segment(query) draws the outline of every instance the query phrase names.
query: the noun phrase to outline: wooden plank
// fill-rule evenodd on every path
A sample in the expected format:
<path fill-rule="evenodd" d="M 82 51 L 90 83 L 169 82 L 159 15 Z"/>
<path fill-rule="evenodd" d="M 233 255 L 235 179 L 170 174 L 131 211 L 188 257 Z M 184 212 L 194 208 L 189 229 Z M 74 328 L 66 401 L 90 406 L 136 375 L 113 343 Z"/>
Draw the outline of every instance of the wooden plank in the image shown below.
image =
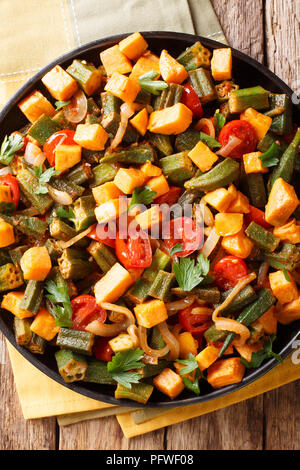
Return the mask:
<path fill-rule="evenodd" d="M 128 440 L 124 436 L 122 431 L 115 417 L 108 417 L 106 418 L 92 420 L 60 428 L 59 449 L 64 450 L 113 450 L 117 449 L 134 450 L 144 449 L 146 450 L 163 449 L 164 439 L 164 429 Z"/>
<path fill-rule="evenodd" d="M 26 421 L 23 417 L 17 394 L 15 388 L 13 376 L 7 353 L 1 354 L 2 362 L 0 366 L 0 390 L 1 402 L 0 425 L 0 450 L 55 450 L 55 442 L 56 418 L 39 419 Z"/>
<path fill-rule="evenodd" d="M 266 0 L 265 9 L 266 31 L 266 57 L 268 67 L 273 71 L 296 91 L 300 92 L 300 83 L 299 79 L 300 69 L 299 43 L 300 39 L 300 1 L 291 2 L 284 0 Z"/>
<path fill-rule="evenodd" d="M 298 381 L 272 391 L 264 395 L 265 434 L 265 450 L 298 450 L 300 445 L 300 408 L 299 403 L 300 385 L 300 381 Z"/>
<path fill-rule="evenodd" d="M 166 439 L 167 445 L 167 449 L 181 450 L 185 449 L 194 450 L 258 450 L 262 449 L 263 443 L 263 397 L 256 397 L 249 400 L 203 416 L 167 428 L 167 434 Z"/>
<path fill-rule="evenodd" d="M 264 59 L 264 33 L 263 10 L 263 0 L 211 0 L 214 8 L 229 44 L 233 47 L 249 55 L 263 63 Z"/>

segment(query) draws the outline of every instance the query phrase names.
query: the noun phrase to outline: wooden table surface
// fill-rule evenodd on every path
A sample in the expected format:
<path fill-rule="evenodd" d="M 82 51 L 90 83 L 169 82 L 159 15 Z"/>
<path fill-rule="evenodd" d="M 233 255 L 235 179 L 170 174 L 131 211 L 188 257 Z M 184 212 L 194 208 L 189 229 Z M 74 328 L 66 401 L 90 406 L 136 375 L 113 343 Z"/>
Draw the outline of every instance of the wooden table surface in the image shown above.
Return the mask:
<path fill-rule="evenodd" d="M 129 440 L 124 437 L 115 417 L 89 421 L 62 428 L 58 427 L 55 418 L 42 419 L 27 421 L 23 419 L 9 363 L 0 366 L 0 394 L 1 398 L 0 413 L 0 449 L 50 449 L 76 450 L 91 449 L 146 449 L 153 450 L 172 449 L 176 450 L 185 449 L 300 449 L 300 381 L 293 383 L 231 407 Z M 300 61 L 299 52 L 296 48 L 300 41 L 300 0 L 211 0 L 230 45 L 250 55 L 266 65 L 295 90 L 297 86 L 296 80 L 300 71 Z"/>

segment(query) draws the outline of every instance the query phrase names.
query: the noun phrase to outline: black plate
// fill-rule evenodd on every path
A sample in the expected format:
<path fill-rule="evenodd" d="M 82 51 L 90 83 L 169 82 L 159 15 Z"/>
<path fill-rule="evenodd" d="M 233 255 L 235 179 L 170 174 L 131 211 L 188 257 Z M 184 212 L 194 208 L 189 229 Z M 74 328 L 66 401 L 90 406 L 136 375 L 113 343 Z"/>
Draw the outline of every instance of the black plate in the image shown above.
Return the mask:
<path fill-rule="evenodd" d="M 16 106 L 19 101 L 35 88 L 40 88 L 44 94 L 51 98 L 40 81 L 44 74 L 57 64 L 67 67 L 74 58 L 86 59 L 100 66 L 99 52 L 117 43 L 128 34 L 97 40 L 65 54 L 42 69 L 23 85 L 20 89 L 9 101 L 0 114 L 0 142 L 8 134 L 26 124 L 26 119 Z M 115 387 L 79 382 L 67 385 L 57 371 L 53 351 L 50 347 L 44 356 L 38 356 L 19 346 L 15 342 L 12 325 L 13 316 L 9 312 L 2 310 L 0 318 L 0 329 L 13 346 L 28 360 L 37 368 L 55 381 L 72 390 L 93 399 L 117 405 L 137 407 L 145 406 L 128 400 L 118 400 L 114 398 L 114 391 Z M 255 370 L 248 370 L 241 383 L 225 387 L 219 390 L 214 390 L 207 384 L 201 385 L 202 394 L 198 397 L 186 390 L 182 393 L 178 399 L 172 401 L 167 397 L 155 390 L 152 395 L 147 407 L 169 407 L 189 405 L 203 402 L 214 399 L 235 391 L 249 384 L 269 371 L 278 363 L 273 359 L 266 362 L 259 368 Z M 292 97 L 292 91 L 287 85 L 261 64 L 239 51 L 232 48 L 234 77 L 240 88 L 261 85 L 272 92 L 285 93 Z M 203 45 L 211 49 L 225 47 L 218 42 L 194 35 L 172 32 L 144 32 L 143 35 L 149 44 L 150 49 L 155 53 L 160 54 L 161 49 L 165 48 L 175 57 L 187 47 L 200 40 Z M 300 334 L 300 320 L 285 327 L 280 326 L 276 343 L 275 351 L 285 357 L 291 352 L 293 343 Z M 294 106 L 294 121 L 300 124 L 300 106 Z"/>

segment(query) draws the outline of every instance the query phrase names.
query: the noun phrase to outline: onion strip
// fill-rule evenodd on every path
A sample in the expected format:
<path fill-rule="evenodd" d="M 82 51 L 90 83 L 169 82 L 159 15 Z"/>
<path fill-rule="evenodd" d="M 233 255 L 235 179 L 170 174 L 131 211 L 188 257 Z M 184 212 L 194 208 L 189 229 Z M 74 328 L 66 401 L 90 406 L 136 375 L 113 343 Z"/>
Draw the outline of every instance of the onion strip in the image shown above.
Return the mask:
<path fill-rule="evenodd" d="M 161 357 L 165 356 L 169 351 L 169 346 L 167 345 L 160 349 L 159 350 L 150 348 L 148 345 L 147 340 L 147 330 L 146 328 L 139 325 L 138 330 L 139 340 L 141 349 L 149 356 L 158 358 Z"/>
<path fill-rule="evenodd" d="M 215 227 L 213 227 L 209 235 L 204 243 L 202 248 L 201 251 L 204 257 L 208 258 L 209 256 L 213 251 L 217 245 L 221 236 L 216 233 Z"/>
<path fill-rule="evenodd" d="M 223 317 L 216 320 L 215 325 L 217 330 L 224 330 L 228 331 L 233 332 L 240 336 L 240 338 L 235 338 L 234 343 L 235 345 L 239 346 L 243 346 L 250 336 L 250 332 L 248 328 L 244 325 L 236 320 L 235 320 L 228 318 L 223 318 Z"/>
<path fill-rule="evenodd" d="M 90 232 L 92 228 L 90 226 L 89 228 L 67 241 L 58 241 L 57 243 L 60 248 L 65 249 L 71 246 L 86 236 Z"/>
<path fill-rule="evenodd" d="M 157 325 L 158 328 L 164 340 L 169 348 L 170 351 L 169 356 L 169 360 L 171 361 L 175 361 L 179 356 L 179 343 L 175 336 L 171 332 L 168 327 L 166 322 L 165 321 Z"/>
<path fill-rule="evenodd" d="M 224 146 L 218 151 L 215 153 L 223 157 L 228 157 L 232 151 L 242 143 L 242 140 L 235 136 L 232 136 L 232 134 L 229 138 L 228 143 Z"/>
<path fill-rule="evenodd" d="M 140 346 L 138 334 L 138 330 L 136 325 L 132 324 L 133 325 L 129 325 L 128 329 L 127 327 L 127 332 L 131 338 L 133 344 L 133 348 L 137 348 Z"/>

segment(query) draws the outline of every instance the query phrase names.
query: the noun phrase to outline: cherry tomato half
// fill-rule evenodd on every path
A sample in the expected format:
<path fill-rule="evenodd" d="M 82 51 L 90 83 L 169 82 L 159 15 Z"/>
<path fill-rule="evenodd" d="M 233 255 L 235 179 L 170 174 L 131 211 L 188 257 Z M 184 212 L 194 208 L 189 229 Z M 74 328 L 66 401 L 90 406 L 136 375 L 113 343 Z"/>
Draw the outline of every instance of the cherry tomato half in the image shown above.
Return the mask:
<path fill-rule="evenodd" d="M 245 215 L 245 220 L 247 224 L 249 224 L 253 221 L 263 227 L 269 230 L 272 226 L 265 220 L 265 213 L 261 210 L 251 205 L 249 207 L 250 212 L 246 214 Z"/>
<path fill-rule="evenodd" d="M 6 175 L 4 175 L 0 176 L 0 184 L 2 185 L 9 186 L 10 188 L 11 193 L 12 201 L 16 206 L 17 207 L 18 206 L 19 198 L 19 188 L 17 178 L 9 174 Z"/>
<path fill-rule="evenodd" d="M 257 133 L 252 125 L 248 122 L 244 120 L 235 120 L 228 123 L 224 126 L 220 132 L 219 137 L 219 141 L 223 147 L 227 144 L 231 136 L 234 136 L 242 140 L 241 144 L 232 150 L 229 156 L 233 158 L 241 158 L 245 154 L 253 152 L 256 148 L 258 141 Z"/>
<path fill-rule="evenodd" d="M 192 219 L 188 217 L 179 217 L 170 221 L 169 226 L 170 237 L 164 238 L 165 244 L 170 251 L 177 243 L 182 244 L 182 251 L 176 252 L 176 256 L 182 257 L 186 257 L 188 256 L 200 247 L 203 240 L 203 233 L 199 225 Z M 163 229 L 163 234 L 167 232 L 167 227 Z"/>
<path fill-rule="evenodd" d="M 165 204 L 171 205 L 175 204 L 178 200 L 178 199 L 181 195 L 183 191 L 182 190 L 180 187 L 171 186 L 166 194 L 164 194 L 155 199 L 155 203 L 160 204 L 167 203 Z"/>
<path fill-rule="evenodd" d="M 200 100 L 195 91 L 193 87 L 190 83 L 187 83 L 183 85 L 183 90 L 181 100 L 181 102 L 185 105 L 192 111 L 193 115 L 194 118 L 198 118 L 202 117 L 203 113 L 203 109 Z"/>
<path fill-rule="evenodd" d="M 131 238 L 129 234 L 126 240 L 119 237 L 119 233 L 117 234 L 116 243 L 116 254 L 119 260 L 127 269 L 132 268 L 144 268 L 149 267 L 152 261 L 152 253 L 150 241 L 148 235 L 144 231 L 140 230 L 136 238 Z"/>
<path fill-rule="evenodd" d="M 247 275 L 247 265 L 242 259 L 235 256 L 227 256 L 223 258 L 215 265 L 214 270 L 215 281 L 219 288 L 226 290 L 233 288 L 239 280 Z"/>
<path fill-rule="evenodd" d="M 110 234 L 109 228 L 108 226 L 102 227 L 103 231 L 107 234 L 107 237 L 103 236 L 99 236 L 100 230 L 99 232 L 98 226 L 101 224 L 95 224 L 92 228 L 87 237 L 100 242 L 104 244 L 113 248 L 115 248 L 116 242 L 114 238 L 113 239 L 114 234 Z M 101 233 L 102 235 L 102 231 L 101 229 Z"/>
<path fill-rule="evenodd" d="M 111 338 L 103 337 L 98 337 L 96 341 L 95 345 L 93 349 L 93 353 L 96 358 L 103 361 L 110 362 L 114 353 L 108 342 Z"/>
<path fill-rule="evenodd" d="M 199 306 L 197 303 L 195 303 L 188 307 L 187 307 L 179 312 L 179 321 L 182 327 L 193 335 L 197 336 L 201 335 L 210 327 L 212 323 L 211 319 L 211 315 L 197 314 L 192 313 L 193 309 Z"/>
<path fill-rule="evenodd" d="M 73 321 L 73 329 L 80 330 L 85 330 L 86 326 L 93 321 L 97 320 L 102 323 L 104 323 L 106 319 L 107 315 L 106 311 L 101 307 L 97 305 L 95 297 L 85 294 L 77 297 L 72 300 L 71 303 L 73 311 L 72 319 Z"/>
<path fill-rule="evenodd" d="M 51 166 L 55 166 L 55 150 L 58 145 L 76 145 L 73 139 L 74 135 L 75 135 L 75 131 L 67 129 L 64 129 L 53 134 L 49 137 L 44 145 L 43 150 L 48 161 Z"/>

